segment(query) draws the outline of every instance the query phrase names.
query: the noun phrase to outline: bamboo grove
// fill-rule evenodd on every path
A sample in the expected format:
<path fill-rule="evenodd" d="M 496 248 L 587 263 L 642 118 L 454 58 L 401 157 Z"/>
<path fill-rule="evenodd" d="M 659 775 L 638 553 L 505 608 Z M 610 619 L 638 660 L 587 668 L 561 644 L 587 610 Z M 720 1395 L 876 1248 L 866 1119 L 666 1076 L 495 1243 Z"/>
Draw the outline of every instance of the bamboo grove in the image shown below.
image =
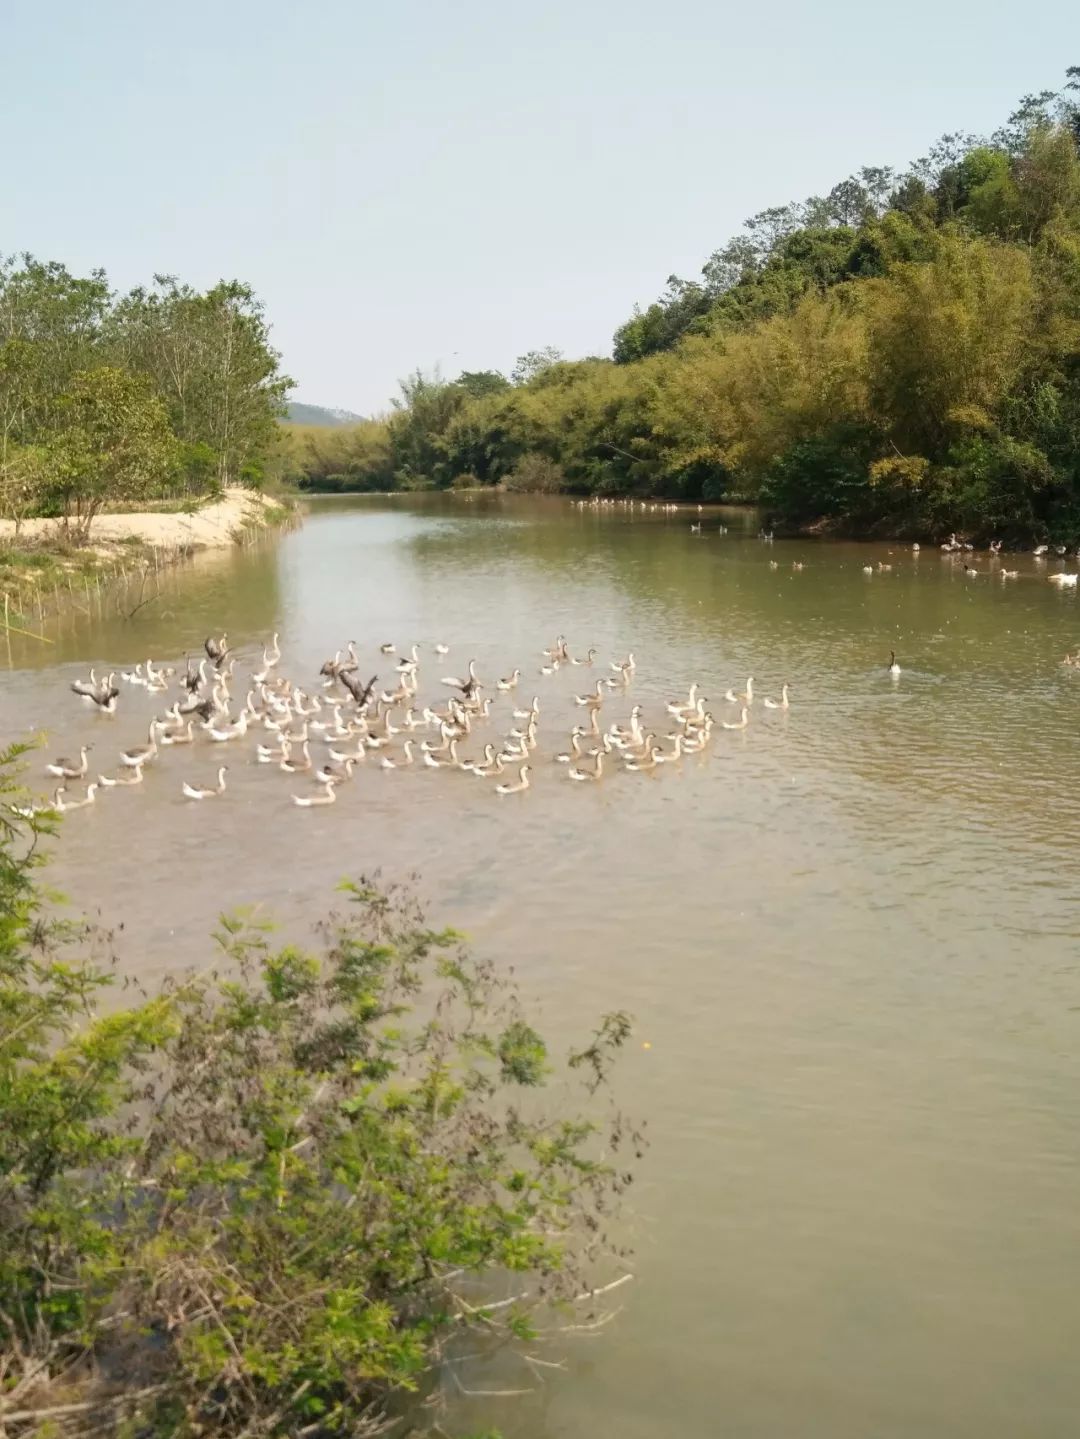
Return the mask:
<path fill-rule="evenodd" d="M 978 534 L 1080 538 L 1080 67 L 1072 68 L 1062 92 L 1031 95 L 991 138 L 949 134 L 906 170 L 864 169 L 822 197 L 762 212 L 705 264 L 700 281 L 671 280 L 658 302 L 634 313 L 615 335 L 613 357 L 567 361 L 551 350 L 524 355 L 510 379 L 494 371 L 465 373 L 452 383 L 415 373 L 387 415 L 340 430 L 293 430 L 288 467 L 300 486 L 359 490 L 474 485 L 593 494 L 639 494 L 691 500 L 752 499 L 790 527 L 819 524 L 853 533 L 918 534 L 960 528 Z"/>

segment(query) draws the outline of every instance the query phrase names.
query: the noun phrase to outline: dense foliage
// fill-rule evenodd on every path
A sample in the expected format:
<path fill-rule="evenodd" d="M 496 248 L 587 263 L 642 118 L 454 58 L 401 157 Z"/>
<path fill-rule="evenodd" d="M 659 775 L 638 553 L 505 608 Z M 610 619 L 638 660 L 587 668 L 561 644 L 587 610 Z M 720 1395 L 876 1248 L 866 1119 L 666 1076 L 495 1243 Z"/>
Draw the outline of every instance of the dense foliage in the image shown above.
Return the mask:
<path fill-rule="evenodd" d="M 567 362 L 550 350 L 522 357 L 512 377 L 463 375 L 454 383 L 412 376 L 391 413 L 326 442 L 293 441 L 292 465 L 301 483 L 363 488 L 514 482 L 525 456 L 542 455 L 549 465 L 534 471 L 576 493 L 659 495 L 691 499 L 747 498 L 761 501 L 782 521 L 803 525 L 822 519 L 857 531 L 928 533 L 955 528 L 1021 539 L 1036 534 L 1080 540 L 1080 69 L 1072 69 L 1063 93 L 1029 96 L 1001 130 L 988 139 L 950 134 L 904 173 L 866 168 L 822 197 L 764 212 L 705 264 L 700 282 L 672 279 L 662 298 L 618 329 L 613 358 Z"/>
<path fill-rule="evenodd" d="M 475 1356 L 516 1355 L 526 1380 L 552 1362 L 550 1345 L 567 1324 L 558 1302 L 592 1299 L 596 1259 L 617 1260 L 604 1235 L 607 1211 L 629 1179 L 620 1149 L 638 1146 L 613 1112 L 603 1126 L 544 1106 L 541 1093 L 556 1066 L 492 967 L 471 957 L 453 931 L 431 929 L 410 899 L 366 883 L 347 886 L 346 913 L 328 918 L 313 949 L 272 945 L 265 927 L 240 919 L 223 921 L 217 966 L 125 1008 L 108 969 L 86 957 L 87 934 L 48 920 L 35 874 L 42 821 L 20 817 L 13 769 L 20 751 L 0 753 L 0 1431 L 11 1437 L 34 1434 L 375 1434 L 388 1408 L 438 1418 L 440 1389 L 464 1388 Z M 594 1096 L 629 1028 L 625 1016 L 613 1014 L 569 1065 Z"/>
<path fill-rule="evenodd" d="M 290 382 L 281 373 L 261 307 L 246 285 L 224 282 L 201 294 L 167 276 L 123 296 L 112 295 L 103 271 L 79 279 L 62 266 L 25 257 L 0 260 L 0 514 L 19 522 L 32 512 L 62 513 L 85 529 L 103 502 L 133 503 L 171 495 L 198 495 L 229 484 L 258 481 L 277 441 L 277 423 Z"/>

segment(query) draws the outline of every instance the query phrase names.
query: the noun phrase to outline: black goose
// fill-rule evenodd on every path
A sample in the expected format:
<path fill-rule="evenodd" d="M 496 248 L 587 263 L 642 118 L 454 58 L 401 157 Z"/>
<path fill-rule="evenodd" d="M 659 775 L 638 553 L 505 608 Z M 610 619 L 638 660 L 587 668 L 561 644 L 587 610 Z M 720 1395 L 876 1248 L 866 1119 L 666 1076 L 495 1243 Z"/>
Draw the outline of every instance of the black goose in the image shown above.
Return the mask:
<path fill-rule="evenodd" d="M 373 675 L 366 687 L 362 685 L 353 672 L 345 671 L 338 676 L 341 682 L 353 696 L 359 708 L 364 709 L 371 699 L 378 679 L 378 675 Z"/>

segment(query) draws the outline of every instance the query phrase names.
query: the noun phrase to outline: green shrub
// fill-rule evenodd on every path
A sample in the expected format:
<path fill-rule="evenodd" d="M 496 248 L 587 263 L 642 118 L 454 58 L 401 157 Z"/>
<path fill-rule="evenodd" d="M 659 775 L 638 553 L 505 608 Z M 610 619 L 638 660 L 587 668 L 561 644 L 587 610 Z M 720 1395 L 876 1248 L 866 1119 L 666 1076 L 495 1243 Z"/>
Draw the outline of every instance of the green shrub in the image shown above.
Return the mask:
<path fill-rule="evenodd" d="M 431 929 L 409 896 L 362 881 L 344 887 L 345 911 L 324 921 L 316 947 L 274 946 L 265 926 L 240 917 L 221 922 L 218 967 L 102 1017 L 94 1001 L 112 982 L 109 971 L 79 956 L 86 934 L 47 921 L 34 875 L 44 820 L 19 816 L 11 749 L 0 758 L 0 1422 L 10 1435 L 27 1432 L 56 1405 L 68 1406 L 65 1433 L 271 1434 L 372 1433 L 388 1403 L 400 1412 L 433 1390 L 441 1368 L 466 1354 L 537 1337 L 560 1303 L 588 1293 L 612 1199 L 631 1178 L 618 1150 L 638 1142 L 614 1112 L 604 1122 L 545 1110 L 540 1095 L 556 1063 L 493 966 L 471 956 L 453 931 Z M 630 1029 L 626 1016 L 614 1014 L 569 1066 L 595 1092 Z"/>

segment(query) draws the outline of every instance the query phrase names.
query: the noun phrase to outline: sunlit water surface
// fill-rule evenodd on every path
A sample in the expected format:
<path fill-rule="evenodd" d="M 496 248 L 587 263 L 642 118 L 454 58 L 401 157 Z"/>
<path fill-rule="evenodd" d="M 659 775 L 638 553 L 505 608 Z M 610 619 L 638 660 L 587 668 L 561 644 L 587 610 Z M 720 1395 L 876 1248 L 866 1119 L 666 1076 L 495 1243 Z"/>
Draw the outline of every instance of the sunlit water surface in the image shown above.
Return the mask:
<path fill-rule="evenodd" d="M 0 678 L 0 736 L 47 729 L 54 754 L 93 737 L 95 770 L 141 736 L 155 700 L 127 687 L 116 719 L 85 713 L 66 686 L 87 668 L 179 659 L 213 629 L 256 660 L 262 638 L 280 630 L 284 672 L 311 684 L 323 659 L 350 639 L 389 685 L 394 664 L 377 647 L 420 642 L 425 698 L 473 656 L 487 681 L 522 666 L 518 700 L 540 695 L 540 748 L 529 794 L 501 800 L 472 776 L 418 769 L 387 774 L 369 764 L 334 808 L 301 812 L 288 799 L 303 783 L 256 763 L 251 749 L 206 744 L 167 752 L 140 789 L 114 793 L 64 823 L 52 877 L 76 904 L 117 924 L 121 965 L 150 982 L 203 956 L 216 913 L 239 902 L 266 904 L 289 925 L 321 914 L 342 874 L 415 872 L 436 916 L 466 928 L 482 950 L 510 962 L 557 1049 L 581 1038 L 594 1015 L 619 1005 L 636 1014 L 639 1028 L 618 1082 L 624 1107 L 649 1121 L 651 1143 L 624 1227 L 638 1253 L 621 1315 L 600 1337 L 570 1344 L 567 1363 L 533 1398 L 477 1402 L 450 1422 L 538 1439 L 723 1434 L 745 1439 L 1055 1439 L 1075 1436 L 1080 1412 L 1080 1132 L 1080 883 L 1077 872 L 1080 678 L 1060 662 L 1080 641 L 1076 592 L 1057 590 L 1030 556 L 1005 583 L 983 557 L 977 579 L 935 550 L 757 541 L 753 516 L 707 513 L 700 538 L 684 514 L 582 511 L 561 503 L 454 497 L 323 503 L 281 542 L 198 562 L 128 620 L 108 611 L 68 619 L 52 646 L 14 641 Z M 767 713 L 757 701 L 746 733 L 717 731 L 711 751 L 648 776 L 615 774 L 598 786 L 570 784 L 551 758 L 581 714 L 570 697 L 630 649 L 638 661 L 632 690 L 605 702 L 605 719 L 639 702 L 663 733 L 664 704 L 697 680 L 719 720 L 736 717 L 723 692 L 753 674 L 759 696 L 791 684 L 791 712 Z M 560 632 L 598 664 L 540 677 L 540 653 Z M 226 748 L 230 792 L 210 805 L 184 803 L 179 780 L 208 781 Z M 501 697 L 491 737 L 511 726 Z M 904 667 L 898 682 L 885 672 L 890 648 Z"/>

